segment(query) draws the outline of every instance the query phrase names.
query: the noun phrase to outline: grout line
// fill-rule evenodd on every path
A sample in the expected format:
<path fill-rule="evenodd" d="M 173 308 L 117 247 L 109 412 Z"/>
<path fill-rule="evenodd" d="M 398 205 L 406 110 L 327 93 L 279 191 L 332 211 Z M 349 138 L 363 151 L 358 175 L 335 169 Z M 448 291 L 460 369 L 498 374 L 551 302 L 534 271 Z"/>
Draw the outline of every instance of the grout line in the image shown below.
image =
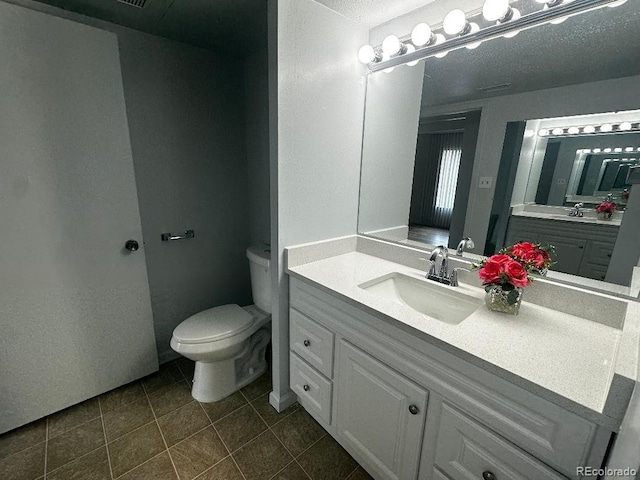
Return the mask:
<path fill-rule="evenodd" d="M 100 413 L 101 423 L 102 421 L 103 434 L 105 442 L 105 446 L 108 462 L 111 479 L 113 480 L 114 477 L 112 468 L 110 455 L 109 452 L 108 441 L 106 433 L 106 428 L 100 400 L 98 397 L 98 404 Z"/>
<path fill-rule="evenodd" d="M 54 437 L 48 438 L 48 433 L 49 427 L 48 428 L 49 421 L 47 417 L 47 441 L 52 440 L 70 432 L 75 429 L 86 425 L 91 422 L 96 420 L 96 419 L 100 418 L 100 414 L 96 416 L 91 418 L 90 419 L 77 424 L 67 429 L 60 433 L 55 435 Z"/>
<path fill-rule="evenodd" d="M 149 459 L 136 466 L 130 470 L 127 471 L 123 473 L 119 476 L 113 479 L 116 480 L 128 474 L 134 470 L 150 462 L 165 453 L 165 451 L 162 451 Z"/>
<path fill-rule="evenodd" d="M 150 410 L 151 409 L 155 422 L 157 428 L 160 433 L 163 442 L 165 446 L 166 451 L 169 457 L 175 473 L 178 480 L 180 477 L 172 457 L 169 451 L 169 448 L 161 428 L 160 427 L 157 417 L 153 408 L 150 401 L 149 395 L 146 389 L 143 384 L 143 389 L 145 393 Z M 180 372 L 179 368 L 178 369 Z"/>
<path fill-rule="evenodd" d="M 64 464 L 47 473 L 47 475 L 50 475 L 66 467 L 71 464 L 84 458 L 94 453 L 104 447 L 104 445 L 103 445 L 91 451 Z"/>
<path fill-rule="evenodd" d="M 220 460 L 214 464 L 209 467 L 205 470 L 192 479 L 192 480 L 196 480 L 201 477 L 215 467 L 220 464 L 224 461 L 229 458 L 231 458 L 230 454 L 227 455 Z"/>
<path fill-rule="evenodd" d="M 46 480 L 47 474 L 47 467 L 48 447 L 49 425 L 49 418 L 47 417 L 45 421 L 45 442 L 44 463 L 44 469 L 43 480 Z"/>

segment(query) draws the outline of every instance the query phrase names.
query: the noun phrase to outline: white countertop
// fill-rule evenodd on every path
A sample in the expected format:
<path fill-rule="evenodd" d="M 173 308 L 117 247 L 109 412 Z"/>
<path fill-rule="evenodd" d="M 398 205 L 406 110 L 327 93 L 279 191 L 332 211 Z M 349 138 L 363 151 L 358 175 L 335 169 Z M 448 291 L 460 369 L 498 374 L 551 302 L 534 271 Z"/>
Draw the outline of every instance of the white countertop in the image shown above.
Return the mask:
<path fill-rule="evenodd" d="M 379 313 L 387 319 L 395 320 L 477 358 L 599 414 L 603 414 L 608 397 L 617 393 L 610 391 L 615 373 L 634 383 L 637 373 L 637 351 L 639 343 L 640 304 L 630 301 L 623 330 L 529 303 L 526 288 L 519 316 L 490 312 L 482 302 L 477 310 L 459 324 L 453 325 L 433 319 L 414 310 L 358 287 L 363 283 L 395 271 L 422 280 L 425 272 L 356 251 L 305 264 L 290 267 L 288 271 L 292 275 L 317 285 L 351 302 Z M 461 282 L 459 287 L 437 286 L 446 289 L 455 288 L 460 292 L 480 299 L 484 298 L 484 290 Z"/>

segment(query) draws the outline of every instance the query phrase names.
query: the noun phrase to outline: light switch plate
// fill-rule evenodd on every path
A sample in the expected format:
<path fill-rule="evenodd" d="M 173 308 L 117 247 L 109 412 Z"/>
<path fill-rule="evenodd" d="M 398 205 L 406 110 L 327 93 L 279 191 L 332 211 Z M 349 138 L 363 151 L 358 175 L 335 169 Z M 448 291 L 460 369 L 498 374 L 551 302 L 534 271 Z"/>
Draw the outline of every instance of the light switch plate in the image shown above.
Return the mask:
<path fill-rule="evenodd" d="M 491 177 L 480 177 L 479 180 L 478 188 L 483 189 L 490 189 L 492 186 L 493 178 Z"/>

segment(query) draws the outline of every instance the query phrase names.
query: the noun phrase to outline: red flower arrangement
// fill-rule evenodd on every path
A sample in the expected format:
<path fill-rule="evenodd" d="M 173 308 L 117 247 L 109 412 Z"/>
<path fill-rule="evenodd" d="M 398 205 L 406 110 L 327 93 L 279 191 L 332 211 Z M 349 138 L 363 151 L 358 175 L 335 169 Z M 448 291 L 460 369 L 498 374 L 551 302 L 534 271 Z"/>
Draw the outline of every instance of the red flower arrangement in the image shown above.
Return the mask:
<path fill-rule="evenodd" d="M 515 289 L 530 286 L 532 279 L 528 273 L 536 272 L 541 274 L 553 264 L 549 251 L 553 249 L 553 246 L 546 247 L 528 242 L 522 242 L 503 249 L 499 253 L 483 260 L 479 265 L 472 266 L 480 269 L 478 273 L 487 292 L 498 285 L 503 291 L 508 292 L 509 303 L 515 303 L 521 294 Z"/>
<path fill-rule="evenodd" d="M 596 207 L 596 212 L 599 213 L 605 213 L 611 215 L 617 210 L 617 206 L 616 203 L 609 201 L 605 201 Z"/>

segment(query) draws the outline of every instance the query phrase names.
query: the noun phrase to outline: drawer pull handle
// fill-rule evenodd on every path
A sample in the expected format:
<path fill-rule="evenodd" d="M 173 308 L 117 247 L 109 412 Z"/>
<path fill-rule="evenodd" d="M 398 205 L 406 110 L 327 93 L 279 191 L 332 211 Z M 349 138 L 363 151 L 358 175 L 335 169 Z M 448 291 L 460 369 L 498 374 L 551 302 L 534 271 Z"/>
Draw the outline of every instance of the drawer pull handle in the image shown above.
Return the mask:
<path fill-rule="evenodd" d="M 484 471 L 482 474 L 482 476 L 483 480 L 495 480 L 498 478 L 490 471 Z"/>
<path fill-rule="evenodd" d="M 309 385 L 305 384 L 304 386 L 303 384 L 303 390 L 305 391 L 309 391 L 310 389 Z"/>
<path fill-rule="evenodd" d="M 417 415 L 419 412 L 419 410 L 417 406 L 415 405 L 410 405 L 409 408 L 409 412 L 413 415 Z"/>
<path fill-rule="evenodd" d="M 310 341 L 306 339 L 303 341 L 303 345 L 306 347 L 309 347 L 310 345 Z"/>

